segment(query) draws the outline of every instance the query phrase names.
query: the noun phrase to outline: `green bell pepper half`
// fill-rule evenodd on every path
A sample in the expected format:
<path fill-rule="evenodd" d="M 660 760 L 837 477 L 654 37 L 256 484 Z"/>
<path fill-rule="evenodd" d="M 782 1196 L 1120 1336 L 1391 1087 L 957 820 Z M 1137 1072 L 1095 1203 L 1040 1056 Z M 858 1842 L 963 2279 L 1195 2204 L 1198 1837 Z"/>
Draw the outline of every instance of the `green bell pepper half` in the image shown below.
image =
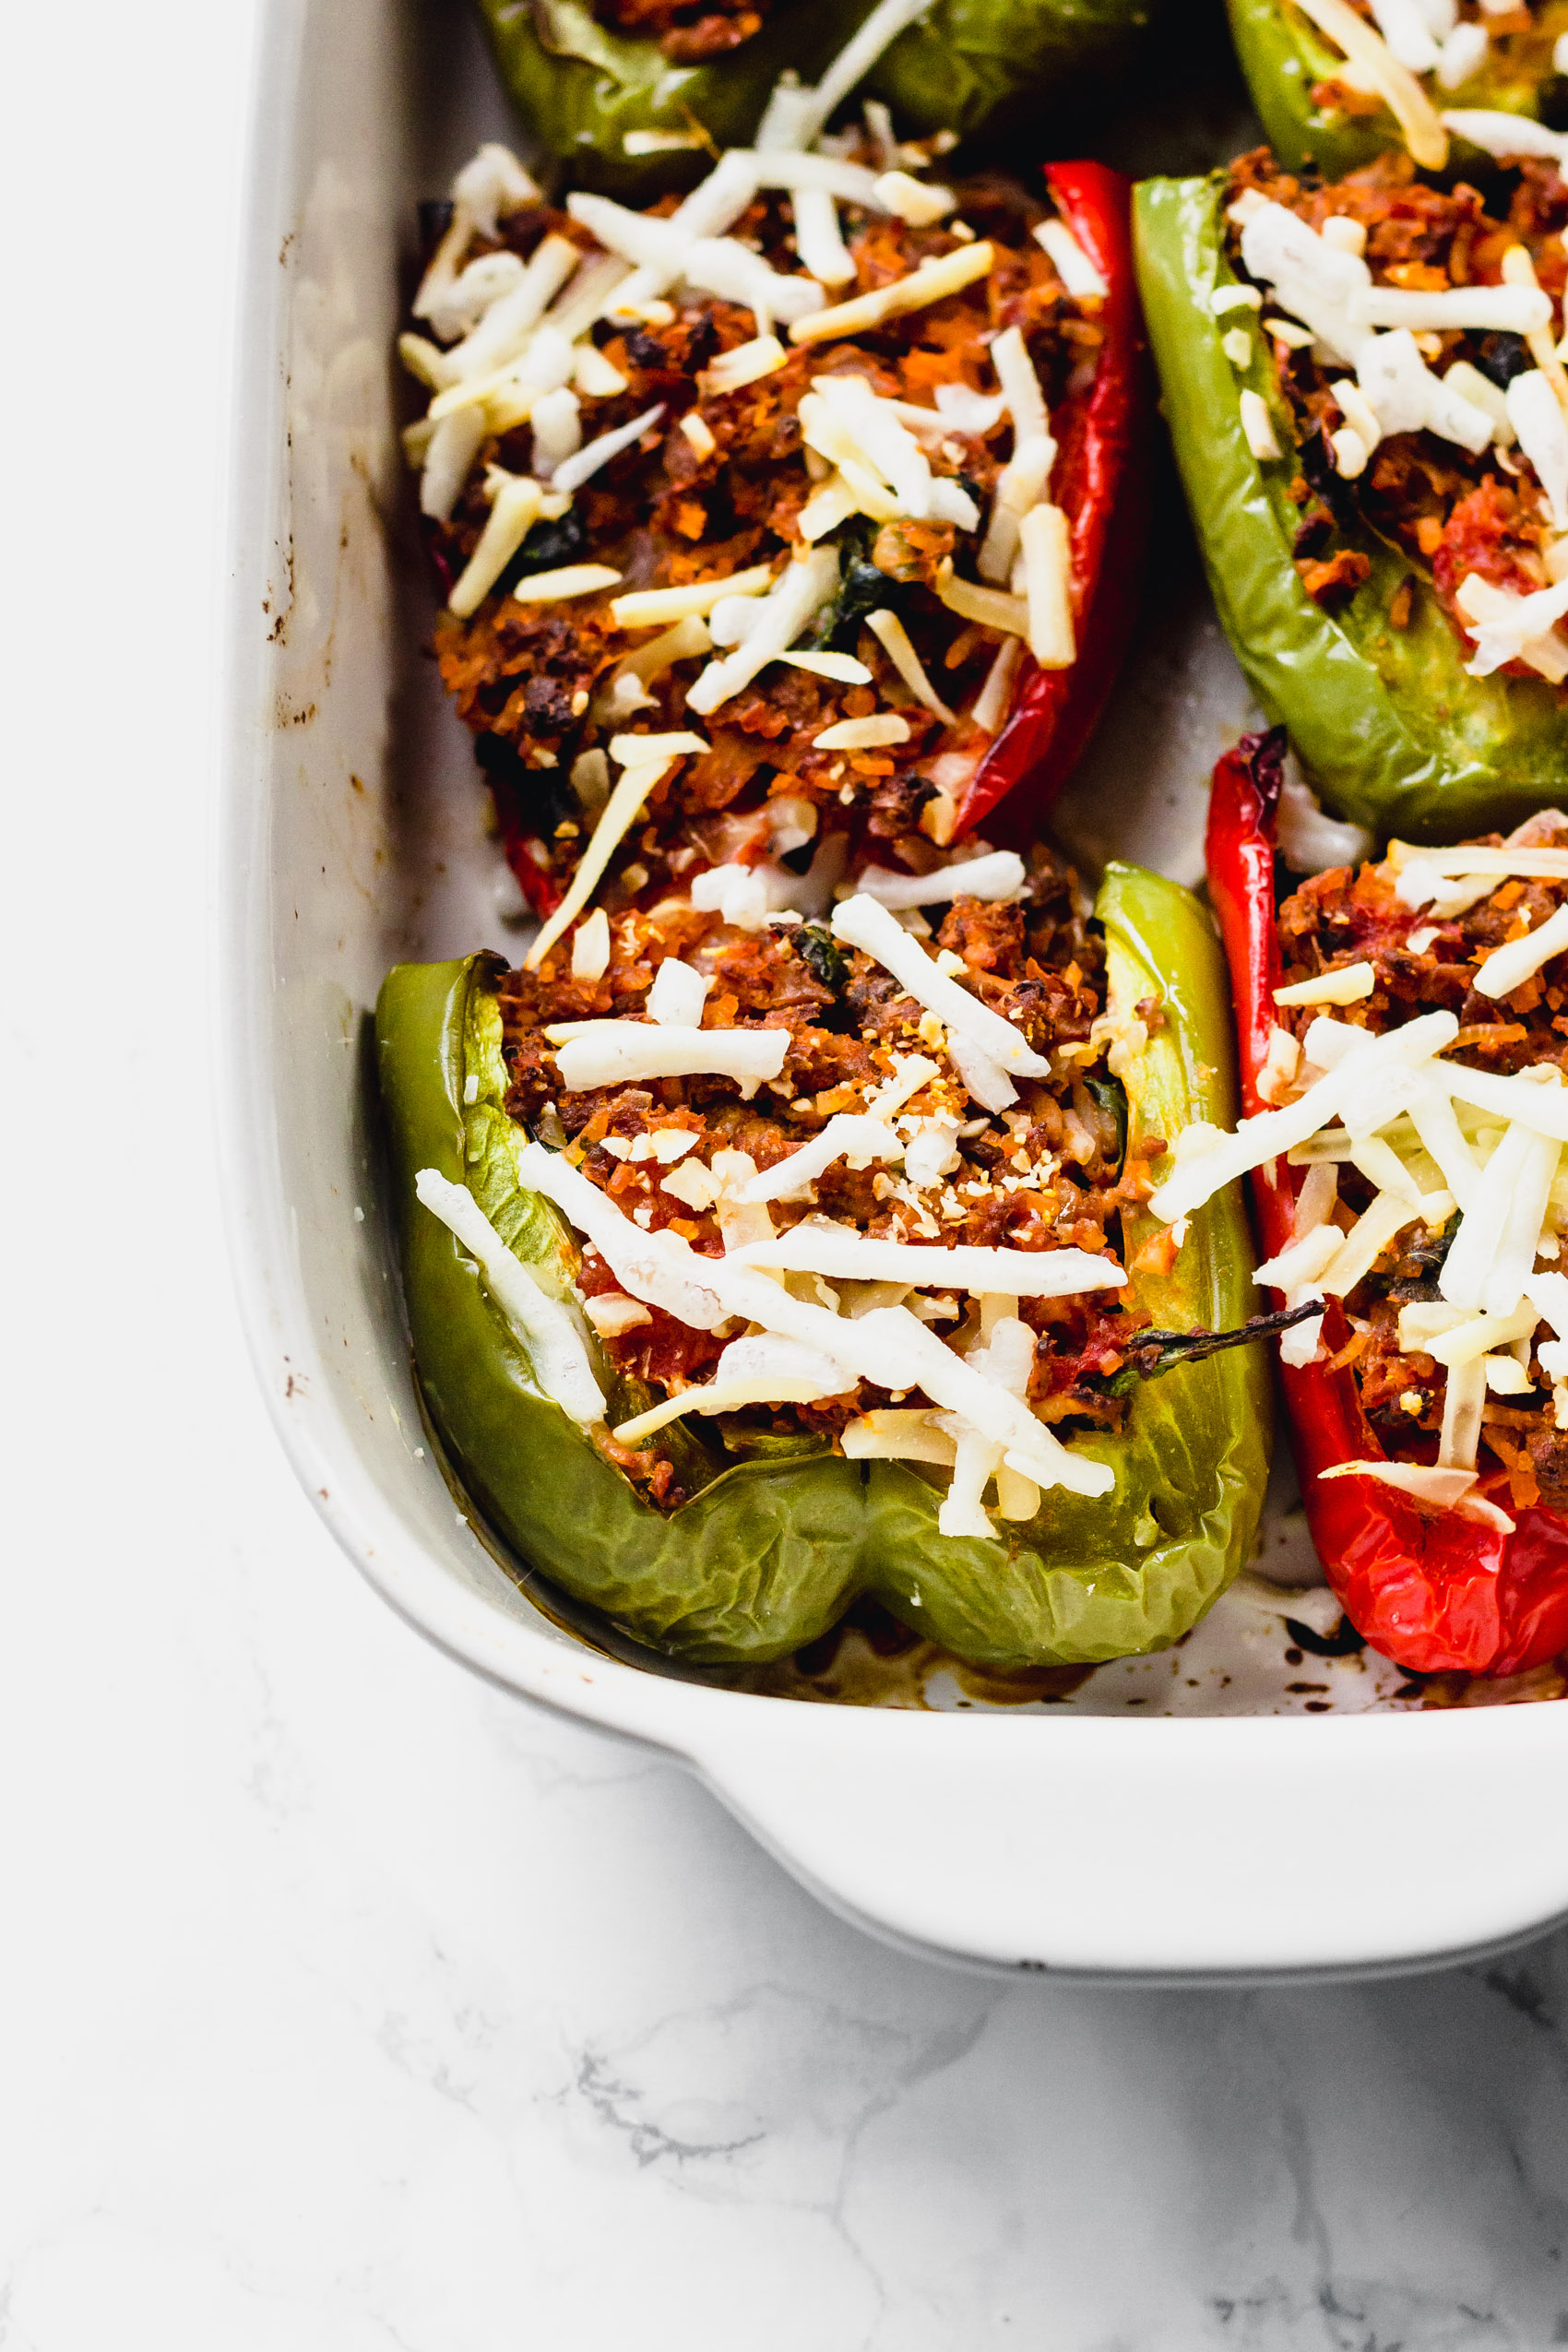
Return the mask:
<path fill-rule="evenodd" d="M 1123 1430 L 1074 1441 L 1116 1470 L 1115 1492 L 1099 1503 L 1049 1491 L 1037 1515 L 992 1540 L 942 1538 L 936 1522 L 946 1475 L 896 1462 L 853 1463 L 807 1437 L 742 1459 L 727 1453 L 714 1422 L 664 1431 L 687 1501 L 668 1514 L 657 1509 L 539 1386 L 524 1347 L 489 1297 L 476 1265 L 413 1192 L 422 1167 L 467 1185 L 517 1254 L 556 1297 L 569 1298 L 576 1243 L 552 1207 L 517 1183 L 515 1154 L 525 1135 L 505 1112 L 497 958 L 483 954 L 451 963 L 398 966 L 383 986 L 376 1015 L 380 1078 L 414 1357 L 428 1412 L 456 1474 L 489 1525 L 520 1558 L 644 1642 L 691 1662 L 766 1661 L 826 1632 L 859 1594 L 873 1594 L 907 1622 L 963 1658 L 1001 1667 L 1105 1660 L 1170 1645 L 1205 1612 L 1249 1555 L 1266 1476 L 1271 1411 L 1266 1363 L 1253 1346 L 1182 1363 L 1133 1396 Z M 1142 869 L 1113 864 L 1099 895 L 1113 1008 L 1158 996 L 1166 1016 L 1125 1076 L 1132 1137 L 1175 1134 L 1194 1118 L 1229 1125 L 1236 1117 L 1227 984 L 1211 922 L 1189 892 Z M 1198 1214 L 1171 1274 L 1134 1273 L 1129 1296 L 1163 1327 L 1237 1324 L 1251 1312 L 1253 1253 L 1238 1187 Z M 612 1371 L 584 1322 L 613 1424 L 649 1400 Z M 1123 1218 L 1129 1258 L 1161 1228 L 1140 1211 Z"/>
<path fill-rule="evenodd" d="M 1232 36 L 1249 89 L 1271 147 L 1290 170 L 1313 163 L 1329 179 L 1338 179 L 1403 142 L 1399 125 L 1386 110 L 1360 117 L 1319 107 L 1312 98 L 1314 86 L 1340 76 L 1347 61 L 1289 0 L 1228 0 Z M 1568 0 L 1546 0 L 1528 36 L 1514 37 L 1506 53 L 1494 44 L 1480 70 L 1455 90 L 1432 92 L 1438 109 L 1498 111 L 1539 118 L 1543 89 L 1556 82 L 1551 54 L 1557 35 L 1568 29 Z M 1481 160 L 1479 150 L 1455 138 L 1449 160 L 1467 168 Z"/>
<path fill-rule="evenodd" d="M 1411 572 L 1410 558 L 1366 529 L 1351 540 L 1371 560 L 1369 579 L 1332 615 L 1310 598 L 1293 564 L 1292 538 L 1301 515 L 1287 493 L 1297 469 L 1292 420 L 1250 312 L 1215 316 L 1209 300 L 1216 287 L 1236 282 L 1224 250 L 1225 176 L 1146 181 L 1134 193 L 1134 243 L 1146 319 L 1160 377 L 1164 411 L 1218 616 L 1243 671 L 1271 720 L 1282 724 L 1322 800 L 1337 814 L 1413 839 L 1454 840 L 1521 818 L 1560 795 L 1568 752 L 1568 725 L 1556 692 L 1542 680 L 1468 676 L 1463 642 L 1428 580 Z M 1266 401 L 1284 457 L 1265 462 L 1253 456 L 1241 421 L 1240 392 L 1250 386 Z M 1221 336 L 1240 316 L 1252 334 L 1253 358 L 1240 372 L 1222 350 Z M 1387 618 L 1394 590 L 1408 575 L 1416 580 L 1408 626 L 1396 631 Z"/>
<path fill-rule="evenodd" d="M 654 40 L 621 35 L 599 24 L 586 0 L 479 0 L 501 77 L 528 126 L 549 150 L 570 160 L 575 182 L 619 193 L 648 193 L 691 182 L 710 166 L 700 151 L 628 159 L 623 144 L 628 131 L 704 129 L 720 148 L 750 143 L 774 84 L 787 68 L 814 82 L 870 13 L 876 0 L 781 0 L 759 31 L 735 50 L 697 65 L 671 65 Z M 1146 20 L 1152 0 L 935 0 L 929 13 L 892 42 L 862 84 L 862 93 L 888 102 L 904 137 L 950 130 L 965 136 L 1022 115 L 1030 101 L 1069 73 L 1111 60 Z"/>

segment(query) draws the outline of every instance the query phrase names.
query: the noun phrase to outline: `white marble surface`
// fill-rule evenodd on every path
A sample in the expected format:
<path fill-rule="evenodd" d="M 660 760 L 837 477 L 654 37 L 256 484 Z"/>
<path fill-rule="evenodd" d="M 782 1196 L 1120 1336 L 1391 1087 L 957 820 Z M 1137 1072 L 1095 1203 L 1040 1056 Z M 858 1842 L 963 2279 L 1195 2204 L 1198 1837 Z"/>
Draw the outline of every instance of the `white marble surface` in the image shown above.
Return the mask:
<path fill-rule="evenodd" d="M 9 1406 L 0 1673 L 0 2347 L 15 2352 L 474 2352 L 526 2344 L 603 2352 L 901 2352 L 1032 2344 L 1063 2352 L 1535 2347 L 1567 2342 L 1568 1941 L 1490 1969 L 1366 1990 L 1140 1997 L 988 1981 L 894 1957 L 821 1913 L 682 1772 L 509 1703 L 434 1654 L 353 1579 L 296 1491 L 272 1440 L 236 1336 L 209 1167 L 204 1012 L 206 726 L 228 243 L 248 22 L 244 7 L 87 5 L 31 15 L 10 44 L 15 117 L 6 136 L 11 316 L 27 363 L 7 369 L 7 910 L 3 929 Z M 1298 1823 L 1304 1868 L 1332 1869 Z"/>

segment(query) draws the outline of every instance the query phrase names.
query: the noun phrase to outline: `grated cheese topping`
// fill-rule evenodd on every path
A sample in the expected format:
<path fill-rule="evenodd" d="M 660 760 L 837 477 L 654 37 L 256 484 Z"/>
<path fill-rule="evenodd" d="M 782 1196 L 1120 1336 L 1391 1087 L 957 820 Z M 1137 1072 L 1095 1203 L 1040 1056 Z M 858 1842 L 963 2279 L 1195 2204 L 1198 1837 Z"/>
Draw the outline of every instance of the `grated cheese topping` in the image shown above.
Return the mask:
<path fill-rule="evenodd" d="M 852 1318 L 796 1298 L 736 1250 L 720 1259 L 702 1257 L 670 1229 L 646 1234 L 561 1154 L 530 1141 L 518 1155 L 519 1177 L 553 1201 L 600 1252 L 626 1292 L 701 1329 L 713 1329 L 731 1315 L 742 1316 L 766 1332 L 817 1350 L 843 1371 L 845 1388 L 859 1381 L 897 1392 L 916 1385 L 941 1408 L 1003 1446 L 1003 1463 L 1039 1484 L 1095 1497 L 1111 1491 L 1115 1476 L 1110 1466 L 1070 1452 L 1033 1414 L 1025 1399 L 959 1356 L 903 1305 L 877 1307 Z"/>
<path fill-rule="evenodd" d="M 921 263 L 906 276 L 869 293 L 795 320 L 790 327 L 790 340 L 798 344 L 859 335 L 874 328 L 887 318 L 946 299 L 992 271 L 996 251 L 988 240 L 979 240 L 957 252 Z"/>
<path fill-rule="evenodd" d="M 1029 1252 L 961 1245 L 949 1248 L 873 1238 L 851 1227 L 813 1218 L 789 1228 L 785 1233 L 736 1253 L 739 1262 L 781 1271 L 800 1271 L 849 1279 L 901 1281 L 911 1287 L 944 1287 L 978 1294 L 1060 1299 L 1124 1286 L 1128 1277 L 1118 1265 L 1090 1253 L 1070 1248 Z"/>
<path fill-rule="evenodd" d="M 1436 1277 L 1438 1301 L 1405 1304 L 1396 1324 L 1399 1350 L 1431 1358 L 1446 1372 L 1437 1477 L 1418 1466 L 1356 1463 L 1335 1474 L 1381 1476 L 1436 1508 L 1455 1508 L 1473 1482 L 1489 1396 L 1517 1397 L 1530 1393 L 1529 1360 L 1539 1323 L 1568 1326 L 1568 1278 L 1538 1264 L 1558 1258 L 1568 1200 L 1559 1173 L 1568 1135 L 1568 1087 L 1555 1063 L 1503 1075 L 1446 1059 L 1459 1033 L 1454 1015 L 1438 1011 L 1377 1034 L 1321 1015 L 1308 1028 L 1295 1069 L 1282 1060 L 1272 1107 L 1224 1134 L 1205 1128 L 1173 1139 L 1174 1172 L 1155 1191 L 1150 1208 L 1168 1222 L 1188 1213 L 1231 1177 L 1284 1155 L 1309 1172 L 1296 1202 L 1295 1236 L 1256 1276 L 1294 1303 L 1319 1297 L 1348 1298 L 1403 1229 L 1418 1220 L 1448 1241 Z M 1568 881 L 1568 852 L 1534 845 L 1528 825 L 1509 843 L 1424 849 L 1395 842 L 1387 856 L 1401 899 L 1416 909 L 1454 889 L 1470 905 L 1519 868 Z M 1560 907 L 1534 930 L 1491 951 L 1472 976 L 1479 993 L 1501 1001 L 1568 951 L 1568 906 Z M 1341 983 L 1341 1003 L 1372 993 L 1376 969 L 1365 962 L 1275 993 L 1280 1004 L 1332 1003 L 1328 984 Z M 1349 1162 L 1372 1186 L 1372 1201 L 1347 1229 L 1335 1216 L 1338 1166 Z M 1309 1363 L 1319 1348 L 1315 1322 L 1284 1336 L 1287 1362 Z M 1549 1339 L 1541 1368 L 1555 1383 L 1568 1377 L 1568 1347 Z M 1482 1518 L 1495 1508 L 1472 1499 Z"/>
<path fill-rule="evenodd" d="M 976 1048 L 980 1054 L 1006 1075 L 1048 1076 L 1051 1063 L 1033 1051 L 1015 1026 L 943 972 L 916 939 L 902 928 L 889 909 L 862 890 L 838 905 L 832 919 L 834 936 L 870 954 L 895 976 L 909 994 Z"/>
<path fill-rule="evenodd" d="M 523 1263 L 513 1253 L 467 1187 L 454 1183 L 431 1168 L 417 1172 L 414 1190 L 421 1203 L 442 1220 L 478 1263 L 488 1292 L 521 1340 L 540 1386 L 580 1425 L 588 1426 L 603 1420 L 605 1401 L 584 1342 L 565 1305 L 544 1291 Z"/>
<path fill-rule="evenodd" d="M 703 1029 L 669 1020 L 647 1022 L 614 1019 L 549 1026 L 544 1034 L 554 1046 L 564 1090 L 574 1093 L 659 1077 L 719 1074 L 738 1081 L 742 1100 L 751 1100 L 762 1082 L 779 1076 L 790 1040 L 784 1029 Z"/>
<path fill-rule="evenodd" d="M 861 872 L 855 887 L 894 910 L 947 902 L 962 895 L 992 903 L 1012 899 L 1023 890 L 1027 877 L 1023 860 L 1015 851 L 1005 850 L 950 862 L 921 876 L 872 865 Z"/>
<path fill-rule="evenodd" d="M 1400 63 L 1383 37 L 1345 0 L 1296 0 L 1304 14 L 1337 46 L 1393 113 L 1414 160 L 1426 170 L 1442 171 L 1447 160 L 1448 137 L 1439 114 L 1408 65 Z"/>

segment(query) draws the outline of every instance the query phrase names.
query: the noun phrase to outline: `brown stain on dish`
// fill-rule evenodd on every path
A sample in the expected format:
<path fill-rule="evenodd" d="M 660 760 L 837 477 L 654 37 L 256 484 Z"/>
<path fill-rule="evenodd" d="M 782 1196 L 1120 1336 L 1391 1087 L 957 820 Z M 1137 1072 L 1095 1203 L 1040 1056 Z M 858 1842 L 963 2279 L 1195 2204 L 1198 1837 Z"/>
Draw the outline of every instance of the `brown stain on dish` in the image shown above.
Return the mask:
<path fill-rule="evenodd" d="M 938 1675 L 950 1675 L 968 1702 L 992 1706 L 1059 1703 L 1070 1697 L 1095 1670 L 1087 1665 L 1004 1670 L 972 1666 L 913 1633 L 875 1602 L 862 1599 L 855 1604 L 837 1628 L 783 1659 L 763 1665 L 716 1669 L 715 1680 L 752 1693 L 811 1703 L 932 1711 L 928 1687 Z"/>

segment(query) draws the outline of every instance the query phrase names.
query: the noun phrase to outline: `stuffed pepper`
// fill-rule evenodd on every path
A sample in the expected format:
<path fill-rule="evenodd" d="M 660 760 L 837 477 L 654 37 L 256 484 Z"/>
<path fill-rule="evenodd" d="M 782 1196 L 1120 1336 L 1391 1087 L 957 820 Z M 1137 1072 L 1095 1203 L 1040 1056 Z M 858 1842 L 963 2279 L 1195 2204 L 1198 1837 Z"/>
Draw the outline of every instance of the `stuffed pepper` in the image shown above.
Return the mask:
<path fill-rule="evenodd" d="M 576 177 L 609 189 L 686 184 L 715 148 L 753 140 L 767 146 L 809 113 L 814 139 L 851 89 L 863 80 L 893 161 L 892 115 L 906 134 L 967 136 L 1012 119 L 1068 77 L 1117 60 L 1148 17 L 1140 0 L 480 0 L 499 70 L 531 134 L 568 162 Z"/>
<path fill-rule="evenodd" d="M 1311 163 L 1335 178 L 1372 160 L 1397 140 L 1425 167 L 1440 171 L 1451 160 L 1467 168 L 1479 153 L 1562 158 L 1568 101 L 1568 0 L 1522 0 L 1500 6 L 1491 0 L 1229 0 L 1231 27 L 1243 72 L 1271 145 L 1289 168 Z"/>
<path fill-rule="evenodd" d="M 1320 1311 L 1280 1339 L 1284 1385 L 1306 1512 L 1329 1581 L 1353 1622 L 1376 1647 L 1411 1669 L 1510 1675 L 1568 1647 L 1568 1174 L 1561 1160 L 1568 1131 L 1568 816 L 1541 813 L 1511 835 L 1423 849 L 1395 839 L 1382 861 L 1332 867 L 1277 897 L 1274 835 L 1284 746 L 1278 734 L 1249 739 L 1216 772 L 1209 823 L 1209 878 L 1237 1000 L 1245 1119 L 1234 1132 L 1199 1126 L 1174 1139 L 1177 1169 L 1151 1203 L 1160 1215 L 1182 1218 L 1240 1172 L 1251 1172 L 1265 1262 L 1256 1276 L 1289 1304 Z"/>
<path fill-rule="evenodd" d="M 1135 612 L 1147 410 L 1124 181 L 1096 163 L 1051 165 L 1039 200 L 1001 179 L 948 186 L 840 154 L 732 150 L 679 208 L 640 213 L 589 193 L 549 208 L 505 149 L 487 148 L 457 179 L 452 220 L 428 267 L 401 352 L 432 398 L 406 436 L 445 603 L 435 636 L 441 671 L 478 743 L 510 861 L 531 904 L 547 914 L 568 887 L 605 790 L 604 746 L 627 725 L 712 724 L 701 789 L 715 817 L 769 798 L 791 854 L 825 828 L 945 845 L 1016 794 L 993 833 L 1038 814 L 1075 760 L 1108 694 Z"/>
<path fill-rule="evenodd" d="M 899 866 L 864 866 L 837 897 L 812 865 L 790 903 L 723 851 L 735 820 L 707 802 L 707 747 L 687 733 L 627 735 L 618 794 L 641 808 L 637 831 L 566 926 L 549 925 L 519 969 L 493 956 L 393 970 L 376 1013 L 381 1079 L 415 1360 L 430 1419 L 457 1479 L 513 1551 L 640 1639 L 693 1660 L 768 1659 L 819 1636 L 863 1593 L 964 1658 L 1003 1666 L 1096 1660 L 1169 1645 L 1206 1610 L 1247 1557 L 1267 1467 L 1267 1372 L 1249 1313 L 1249 1241 L 1235 1189 L 1222 1190 L 1174 1233 L 1145 1207 L 1169 1135 L 1234 1115 L 1225 977 L 1206 916 L 1180 887 L 1131 867 L 1111 868 L 1089 921 L 1070 873 L 1046 850 L 939 857 L 924 835 L 906 837 Z"/>
<path fill-rule="evenodd" d="M 1141 281 L 1174 445 L 1221 621 L 1267 714 L 1284 725 L 1316 789 L 1336 814 L 1413 837 L 1450 840 L 1491 822 L 1518 817 L 1553 795 L 1568 745 L 1568 382 L 1558 351 L 1568 192 L 1554 162 L 1520 160 L 1505 205 L 1491 212 L 1473 186 L 1440 187 L 1395 153 L 1334 184 L 1287 173 L 1262 149 L 1211 180 L 1149 182 L 1137 192 Z"/>

